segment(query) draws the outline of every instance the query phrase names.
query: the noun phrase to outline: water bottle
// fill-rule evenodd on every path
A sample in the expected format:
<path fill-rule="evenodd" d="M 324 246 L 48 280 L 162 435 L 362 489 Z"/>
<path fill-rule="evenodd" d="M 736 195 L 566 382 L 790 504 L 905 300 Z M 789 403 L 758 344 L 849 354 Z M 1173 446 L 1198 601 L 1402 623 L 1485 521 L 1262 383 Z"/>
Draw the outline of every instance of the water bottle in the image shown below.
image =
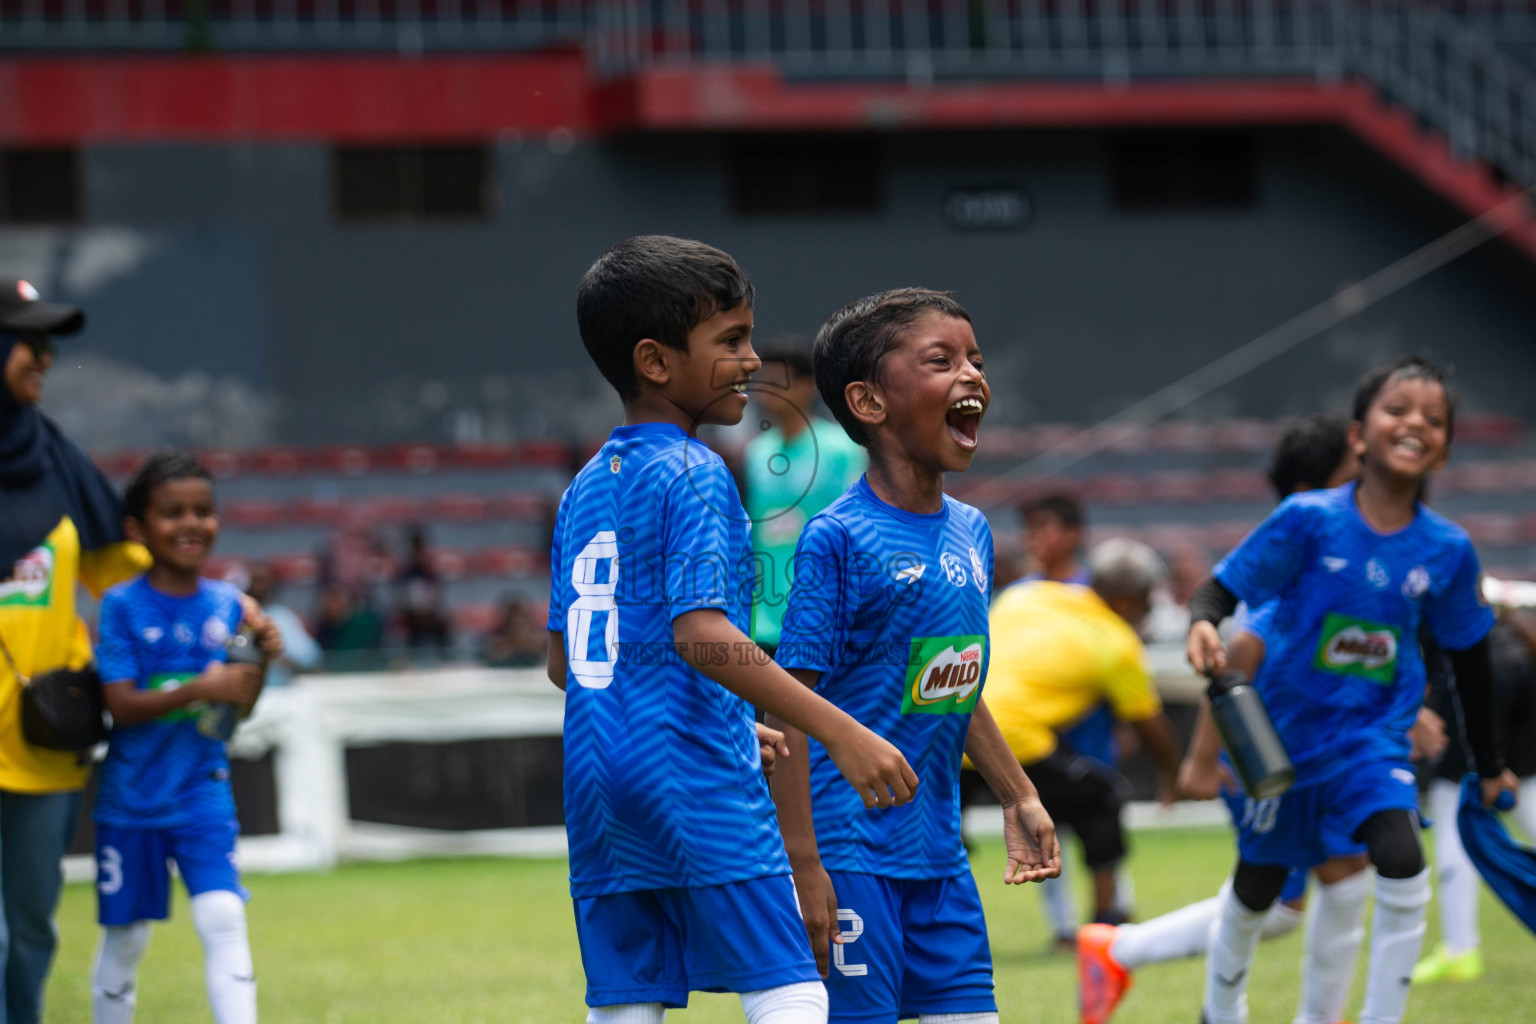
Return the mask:
<path fill-rule="evenodd" d="M 1246 793 L 1254 799 L 1269 799 L 1281 795 L 1294 783 L 1296 774 L 1258 692 L 1242 673 L 1228 672 L 1212 680 L 1207 690 L 1213 722 Z"/>
<path fill-rule="evenodd" d="M 234 704 L 223 702 L 208 702 L 199 714 L 196 726 L 200 733 L 210 738 L 228 742 L 244 715 L 244 709 Z M 225 645 L 227 665 L 265 665 L 265 657 L 257 644 L 253 633 L 247 628 L 243 628 L 230 636 Z"/>

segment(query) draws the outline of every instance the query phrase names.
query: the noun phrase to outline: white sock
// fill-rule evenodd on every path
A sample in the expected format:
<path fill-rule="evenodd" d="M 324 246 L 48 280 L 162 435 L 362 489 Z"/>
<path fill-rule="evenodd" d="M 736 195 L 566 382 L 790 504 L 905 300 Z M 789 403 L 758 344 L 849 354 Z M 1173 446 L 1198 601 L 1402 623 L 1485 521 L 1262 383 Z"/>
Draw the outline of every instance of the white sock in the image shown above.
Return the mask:
<path fill-rule="evenodd" d="M 1247 1016 L 1246 986 L 1249 972 L 1268 912 L 1250 910 L 1229 890 L 1221 897 L 1217 927 L 1212 937 L 1207 956 L 1204 1010 L 1210 1024 L 1245 1024 Z"/>
<path fill-rule="evenodd" d="M 1210 943 L 1212 932 L 1220 912 L 1221 897 L 1213 897 L 1185 906 L 1145 922 L 1119 926 L 1109 952 L 1114 960 L 1126 969 L 1133 970 L 1148 964 L 1204 955 Z"/>
<path fill-rule="evenodd" d="M 1332 884 L 1318 884 L 1306 917 L 1305 945 L 1301 966 L 1301 994 L 1295 1024 L 1333 1024 L 1341 1019 L 1349 993 L 1360 947 L 1364 939 L 1364 910 L 1373 875 L 1370 871 L 1362 871 Z"/>
<path fill-rule="evenodd" d="M 660 1002 L 651 1003 L 619 1004 L 590 1008 L 586 1018 L 587 1024 L 663 1024 L 665 1017 L 665 1009 Z"/>
<path fill-rule="evenodd" d="M 995 1012 L 979 1012 L 975 1013 L 943 1014 L 919 1014 L 919 1024 L 999 1024 L 999 1015 Z"/>
<path fill-rule="evenodd" d="M 1404 1014 L 1409 991 L 1409 979 L 1420 953 L 1425 926 L 1426 907 L 1431 897 L 1430 873 L 1428 868 L 1409 879 L 1378 878 L 1376 882 L 1376 902 L 1373 918 L 1367 993 L 1359 1024 L 1399 1024 Z"/>
<path fill-rule="evenodd" d="M 740 998 L 747 1024 L 826 1024 L 829 1010 L 828 996 L 822 981 L 789 984 L 770 989 L 741 993 Z"/>
<path fill-rule="evenodd" d="M 257 1019 L 256 984 L 248 936 L 244 902 L 239 894 L 225 890 L 203 892 L 191 898 L 191 918 L 204 947 L 206 983 L 215 1024 L 255 1024 Z"/>
<path fill-rule="evenodd" d="M 1461 841 L 1457 819 L 1460 795 L 1459 784 L 1436 778 L 1431 784 L 1428 796 L 1429 814 L 1434 823 L 1432 834 L 1435 856 L 1435 873 L 1439 897 L 1438 901 L 1443 942 L 1451 952 L 1458 953 L 1480 946 L 1478 915 L 1479 876 Z"/>
<path fill-rule="evenodd" d="M 1523 831 L 1527 842 L 1536 843 L 1536 775 L 1521 780 L 1518 791 L 1517 805 L 1511 813 Z"/>
<path fill-rule="evenodd" d="M 1039 885 L 1042 898 L 1055 936 L 1075 936 L 1079 926 L 1079 922 L 1072 894 L 1072 886 L 1069 880 L 1068 856 L 1062 856 L 1060 877 L 1044 879 Z"/>
<path fill-rule="evenodd" d="M 104 927 L 92 970 L 92 1016 L 95 1024 L 130 1024 L 134 1020 L 138 968 L 148 948 L 153 926 L 149 921 L 139 921 L 129 925 Z"/>
<path fill-rule="evenodd" d="M 1116 869 L 1116 907 L 1127 920 L 1134 915 L 1135 905 L 1135 882 L 1123 866 Z"/>
<path fill-rule="evenodd" d="M 1131 971 L 1148 964 L 1205 955 L 1213 939 L 1223 897 L 1230 891 L 1230 878 L 1217 896 L 1193 903 L 1146 922 L 1119 926 L 1109 952 L 1117 963 Z M 1278 902 L 1266 913 L 1260 937 L 1266 940 L 1289 933 L 1299 925 L 1301 916 L 1295 909 Z"/>

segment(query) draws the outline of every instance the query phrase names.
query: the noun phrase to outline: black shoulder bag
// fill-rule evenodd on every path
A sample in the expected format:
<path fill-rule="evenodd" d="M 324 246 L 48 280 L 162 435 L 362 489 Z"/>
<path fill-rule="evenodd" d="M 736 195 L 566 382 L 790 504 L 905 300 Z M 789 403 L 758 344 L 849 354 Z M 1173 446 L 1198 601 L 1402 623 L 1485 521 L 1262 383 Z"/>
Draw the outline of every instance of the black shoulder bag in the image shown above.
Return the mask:
<path fill-rule="evenodd" d="M 85 752 L 108 737 L 100 676 L 94 666 L 77 669 L 59 669 L 46 672 L 29 679 L 21 674 L 4 640 L 0 636 L 0 651 L 18 681 L 22 732 L 27 744 L 43 748 L 71 752 Z"/>

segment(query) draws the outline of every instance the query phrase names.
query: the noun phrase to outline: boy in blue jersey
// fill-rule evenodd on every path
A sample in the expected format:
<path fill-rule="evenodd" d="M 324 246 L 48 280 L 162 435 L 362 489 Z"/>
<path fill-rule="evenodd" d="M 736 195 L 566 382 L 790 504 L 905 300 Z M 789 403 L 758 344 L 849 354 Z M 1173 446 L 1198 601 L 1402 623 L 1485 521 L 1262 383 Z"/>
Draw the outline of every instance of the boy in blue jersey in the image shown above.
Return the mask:
<path fill-rule="evenodd" d="M 258 639 L 268 657 L 281 651 L 274 627 L 230 584 L 200 577 L 220 529 L 210 475 L 191 455 L 173 452 L 152 456 L 128 487 L 125 497 L 126 533 L 149 550 L 154 562 L 146 575 L 108 590 L 102 601 L 97 662 L 113 726 L 95 808 L 99 919 L 104 929 L 91 980 L 95 1024 L 129 1024 L 135 1012 L 138 967 L 147 949 L 153 921 L 169 917 L 169 860 L 174 860 L 191 898 L 191 917 L 204 948 L 208 996 L 217 1024 L 252 1024 L 256 1019 L 256 988 L 247 933 L 243 891 L 234 861 L 237 824 L 224 741 L 199 731 L 198 716 L 211 703 L 253 706 L 262 685 L 262 666 L 225 664 L 226 643 L 245 621 L 259 630 Z"/>
<path fill-rule="evenodd" d="M 1008 883 L 1035 881 L 1059 872 L 1059 852 L 1052 822 L 980 697 L 989 656 L 988 614 L 993 558 L 992 536 L 982 513 L 943 494 L 943 474 L 967 469 L 977 448 L 978 426 L 991 398 L 969 315 L 947 293 L 905 288 L 861 299 L 832 315 L 818 334 L 814 351 L 818 391 L 839 422 L 870 453 L 867 475 L 807 525 L 796 552 L 795 575 L 776 658 L 805 684 L 894 742 L 925 780 L 913 803 L 896 811 L 872 812 L 840 787 L 827 749 L 784 722 L 790 755 L 775 773 L 772 787 L 812 947 L 824 972 L 834 1021 L 997 1022 L 990 954 L 983 912 L 959 831 L 958 775 L 967 754 L 1004 805 Z"/>
<path fill-rule="evenodd" d="M 566 692 L 564 796 L 574 905 L 592 1024 L 658 1024 L 669 1006 L 686 1006 L 690 990 L 738 992 L 749 1024 L 821 1024 L 827 1000 L 796 909 L 794 887 L 764 778 L 752 703 L 822 739 L 865 807 L 885 807 L 910 801 L 918 780 L 897 749 L 802 687 L 747 639 L 753 579 L 748 520 L 724 461 L 692 436 L 698 424 L 736 424 L 748 403 L 744 383 L 761 365 L 751 346 L 753 287 L 730 256 L 699 242 L 645 235 L 620 243 L 600 256 L 581 281 L 576 312 L 584 346 L 624 403 L 625 418 L 561 498 L 552 550 L 549 675 Z"/>
<path fill-rule="evenodd" d="M 1505 767 L 1493 718 L 1487 641 L 1494 618 L 1480 594 L 1478 560 L 1465 532 L 1418 501 L 1428 477 L 1448 458 L 1455 404 L 1442 371 L 1423 359 L 1408 357 L 1367 375 L 1356 392 L 1349 442 L 1364 464 L 1359 481 L 1339 488 L 1298 494 L 1288 499 L 1219 565 L 1192 602 L 1188 654 L 1197 671 L 1220 672 L 1227 662 L 1215 626 L 1243 600 L 1253 608 L 1275 599 L 1260 692 L 1298 774 L 1292 789 L 1242 825 L 1236 871 L 1208 955 L 1203 1017 L 1211 1024 L 1239 1024 L 1247 1019 L 1245 983 L 1265 916 L 1294 867 L 1311 867 L 1350 842 L 1363 845 L 1378 874 L 1367 989 L 1360 1024 L 1398 1024 L 1405 1010 L 1410 976 L 1419 951 L 1430 888 L 1418 834 L 1416 777 L 1408 761 L 1409 733 L 1423 698 L 1426 676 L 1416 637 L 1421 620 L 1450 655 L 1462 690 L 1468 733 L 1488 804 L 1516 783 Z"/>

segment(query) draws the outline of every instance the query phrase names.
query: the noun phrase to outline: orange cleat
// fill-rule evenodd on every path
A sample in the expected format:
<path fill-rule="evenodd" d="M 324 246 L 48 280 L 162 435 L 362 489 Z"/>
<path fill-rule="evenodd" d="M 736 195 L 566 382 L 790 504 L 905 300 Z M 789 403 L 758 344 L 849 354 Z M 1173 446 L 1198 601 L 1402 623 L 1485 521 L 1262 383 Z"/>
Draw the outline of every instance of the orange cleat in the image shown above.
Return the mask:
<path fill-rule="evenodd" d="M 1080 995 L 1080 1015 L 1082 1024 L 1107 1024 L 1119 1003 L 1132 984 L 1131 973 L 1115 961 L 1109 950 L 1117 934 L 1117 927 L 1105 924 L 1088 924 L 1078 931 L 1078 956 Z"/>

